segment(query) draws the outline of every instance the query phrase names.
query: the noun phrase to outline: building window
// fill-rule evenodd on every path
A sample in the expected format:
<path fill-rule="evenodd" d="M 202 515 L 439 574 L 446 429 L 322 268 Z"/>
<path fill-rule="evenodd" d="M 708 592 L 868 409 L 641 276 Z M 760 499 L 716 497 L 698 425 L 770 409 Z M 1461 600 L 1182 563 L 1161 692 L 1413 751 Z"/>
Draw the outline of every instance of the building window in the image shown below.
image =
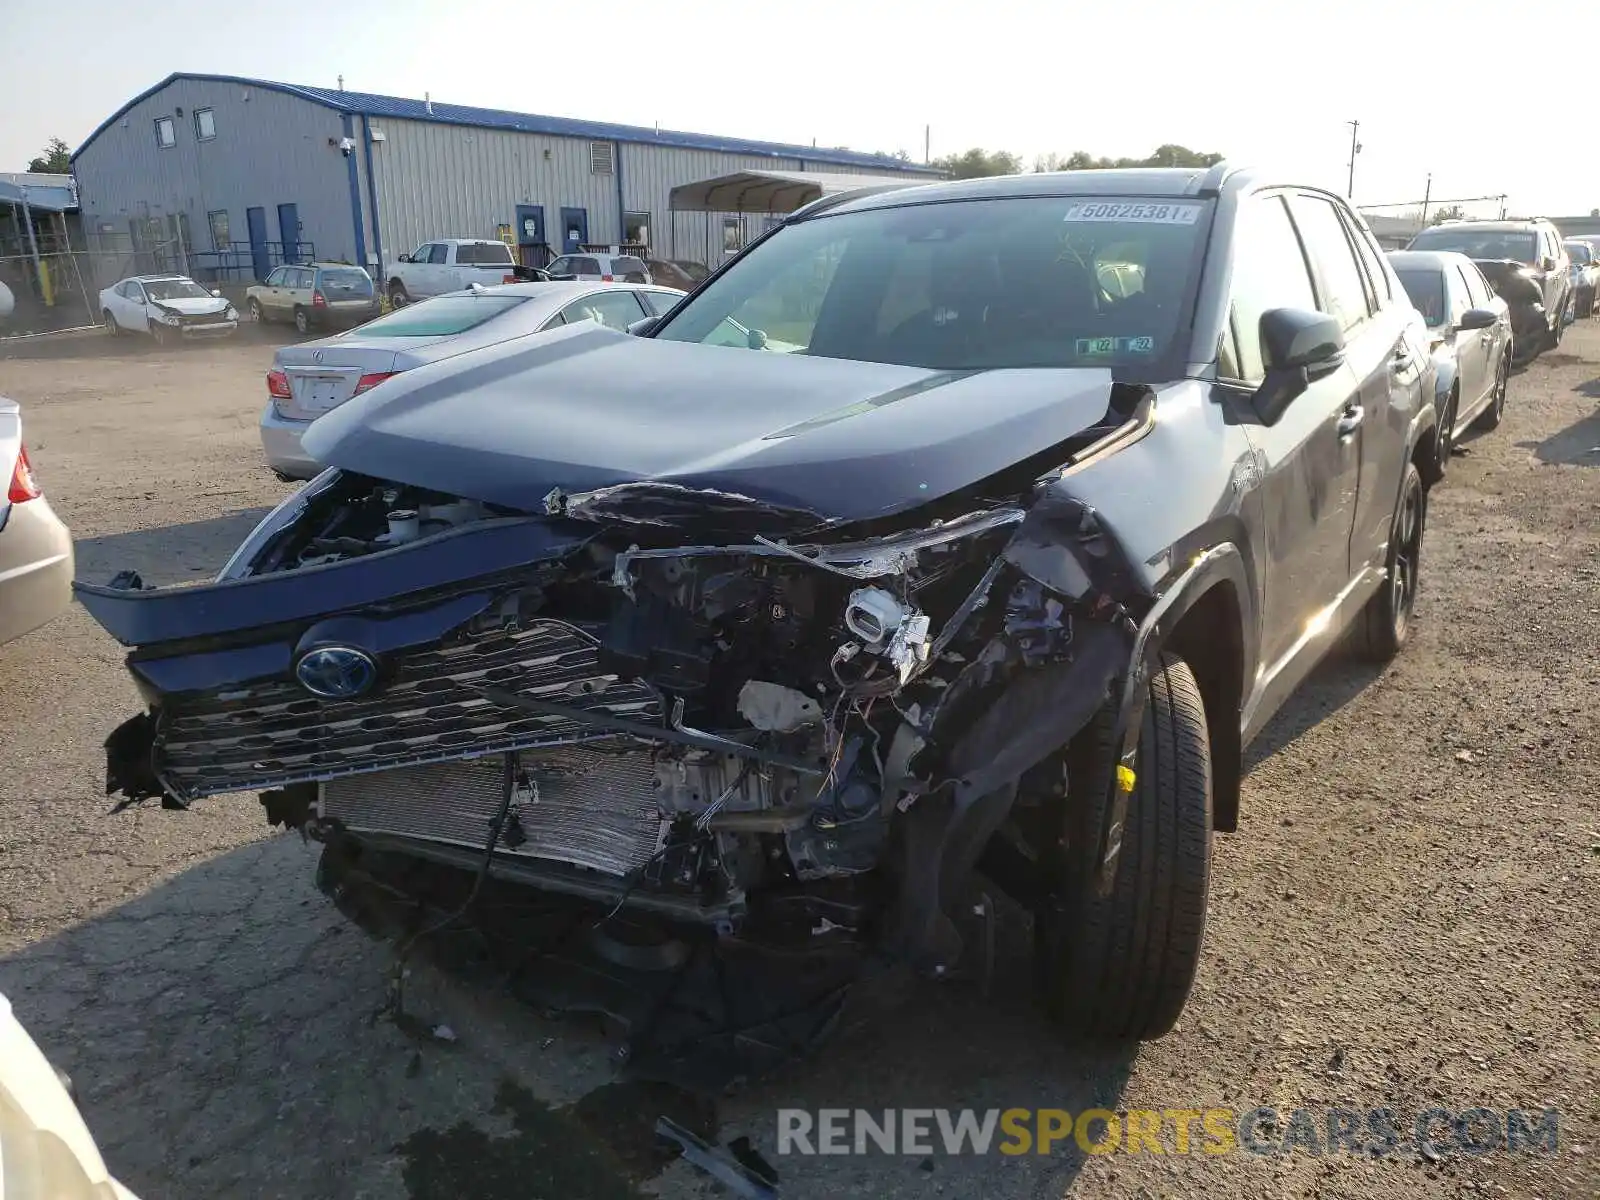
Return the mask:
<path fill-rule="evenodd" d="M 169 117 L 161 117 L 154 120 L 155 132 L 158 148 L 172 148 L 175 144 L 175 128 L 173 119 Z"/>
<path fill-rule="evenodd" d="M 614 145 L 610 142 L 597 141 L 590 143 L 591 165 L 592 173 L 598 175 L 610 175 L 614 173 Z"/>
<path fill-rule="evenodd" d="M 642 212 L 624 212 L 623 217 L 623 242 L 629 245 L 649 246 L 649 236 L 650 214 Z"/>
<path fill-rule="evenodd" d="M 213 247 L 214 251 L 226 251 L 230 249 L 230 237 L 229 214 L 225 209 L 207 213 Z"/>
<path fill-rule="evenodd" d="M 195 110 L 194 115 L 197 140 L 204 141 L 213 139 L 216 135 L 214 113 L 211 108 Z"/>

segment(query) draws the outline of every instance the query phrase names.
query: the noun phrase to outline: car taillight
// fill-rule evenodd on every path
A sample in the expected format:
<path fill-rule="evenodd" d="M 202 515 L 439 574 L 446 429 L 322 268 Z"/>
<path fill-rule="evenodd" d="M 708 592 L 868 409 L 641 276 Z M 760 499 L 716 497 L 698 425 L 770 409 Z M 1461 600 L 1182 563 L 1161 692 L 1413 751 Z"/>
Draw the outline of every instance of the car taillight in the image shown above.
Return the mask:
<path fill-rule="evenodd" d="M 394 375 L 392 373 L 380 373 L 364 374 L 359 379 L 353 394 L 359 395 L 375 387 Z"/>
<path fill-rule="evenodd" d="M 607 274 L 601 275 L 601 280 L 607 282 L 614 282 L 615 280 L 613 275 Z"/>
<path fill-rule="evenodd" d="M 323 294 L 318 290 L 313 292 L 312 303 L 312 307 L 327 307 L 327 301 Z"/>
<path fill-rule="evenodd" d="M 20 447 L 19 452 L 8 487 L 8 500 L 14 504 L 19 504 L 41 496 L 42 492 L 32 471 L 25 447 Z"/>
<path fill-rule="evenodd" d="M 268 372 L 266 377 L 269 396 L 274 399 L 292 399 L 292 394 L 286 374 L 279 370 L 273 370 Z"/>
<path fill-rule="evenodd" d="M 512 284 L 518 282 L 517 277 L 513 274 L 505 274 L 502 279 L 502 284 Z"/>

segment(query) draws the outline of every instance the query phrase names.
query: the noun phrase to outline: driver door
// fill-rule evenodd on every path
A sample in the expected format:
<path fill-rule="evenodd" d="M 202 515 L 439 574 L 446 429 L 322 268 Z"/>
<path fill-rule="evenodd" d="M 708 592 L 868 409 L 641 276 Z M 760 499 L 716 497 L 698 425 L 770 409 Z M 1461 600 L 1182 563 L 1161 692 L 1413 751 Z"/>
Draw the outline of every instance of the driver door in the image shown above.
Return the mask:
<path fill-rule="evenodd" d="M 1360 466 L 1360 432 L 1350 413 L 1358 404 L 1361 382 L 1347 361 L 1310 383 L 1273 425 L 1246 424 L 1255 460 L 1235 485 L 1246 494 L 1241 501 L 1260 580 L 1260 663 L 1251 710 L 1264 719 L 1314 664 L 1325 647 L 1319 620 L 1347 582 L 1350 538 L 1355 518 Z M 1266 193 L 1241 203 L 1235 235 L 1231 312 L 1232 336 L 1218 366 L 1228 389 L 1246 397 L 1261 384 L 1267 368 L 1258 331 L 1262 314 L 1280 308 L 1329 311 L 1317 294 L 1307 254 L 1282 194 Z"/>
<path fill-rule="evenodd" d="M 149 312 L 149 300 L 142 284 L 136 281 L 130 281 L 127 285 L 127 302 L 124 308 L 125 318 L 122 322 L 130 330 L 148 332 L 150 327 Z"/>

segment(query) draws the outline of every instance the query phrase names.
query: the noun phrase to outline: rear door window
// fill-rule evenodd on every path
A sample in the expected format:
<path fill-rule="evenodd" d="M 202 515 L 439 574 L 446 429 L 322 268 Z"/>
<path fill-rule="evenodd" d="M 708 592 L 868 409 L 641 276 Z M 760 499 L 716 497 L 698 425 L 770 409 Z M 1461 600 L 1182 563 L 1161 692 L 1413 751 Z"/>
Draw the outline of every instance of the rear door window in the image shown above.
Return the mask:
<path fill-rule="evenodd" d="M 644 318 L 647 314 L 632 291 L 618 290 L 592 294 L 570 304 L 563 309 L 561 314 L 567 323 L 574 323 L 586 320 L 593 320 L 609 328 L 625 332 L 628 326 Z"/>
<path fill-rule="evenodd" d="M 657 316 L 663 316 L 674 307 L 683 297 L 675 293 L 651 290 L 640 293 L 647 307 Z"/>

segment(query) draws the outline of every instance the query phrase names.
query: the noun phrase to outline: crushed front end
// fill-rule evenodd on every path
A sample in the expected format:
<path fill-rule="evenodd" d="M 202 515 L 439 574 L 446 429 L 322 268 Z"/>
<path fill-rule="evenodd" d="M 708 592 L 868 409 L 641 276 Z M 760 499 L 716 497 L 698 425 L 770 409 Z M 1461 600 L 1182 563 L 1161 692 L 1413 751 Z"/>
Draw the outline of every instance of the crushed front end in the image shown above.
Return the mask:
<path fill-rule="evenodd" d="M 335 845 L 475 871 L 614 912 L 626 909 L 733 938 L 802 941 L 828 935 L 888 949 L 937 974 L 962 951 L 948 908 L 996 828 L 1015 815 L 1019 784 L 1101 709 L 1130 658 L 1138 583 L 1097 514 L 1046 483 L 831 533 L 812 517 L 733 497 L 645 487 L 570 497 L 553 492 L 543 513 L 526 513 L 331 470 L 273 513 L 211 585 L 147 591 L 134 576 L 79 590 L 81 601 L 131 652 L 128 666 L 150 706 L 108 738 L 107 793 L 183 807 L 204 796 L 258 790 L 270 820 Z"/>

